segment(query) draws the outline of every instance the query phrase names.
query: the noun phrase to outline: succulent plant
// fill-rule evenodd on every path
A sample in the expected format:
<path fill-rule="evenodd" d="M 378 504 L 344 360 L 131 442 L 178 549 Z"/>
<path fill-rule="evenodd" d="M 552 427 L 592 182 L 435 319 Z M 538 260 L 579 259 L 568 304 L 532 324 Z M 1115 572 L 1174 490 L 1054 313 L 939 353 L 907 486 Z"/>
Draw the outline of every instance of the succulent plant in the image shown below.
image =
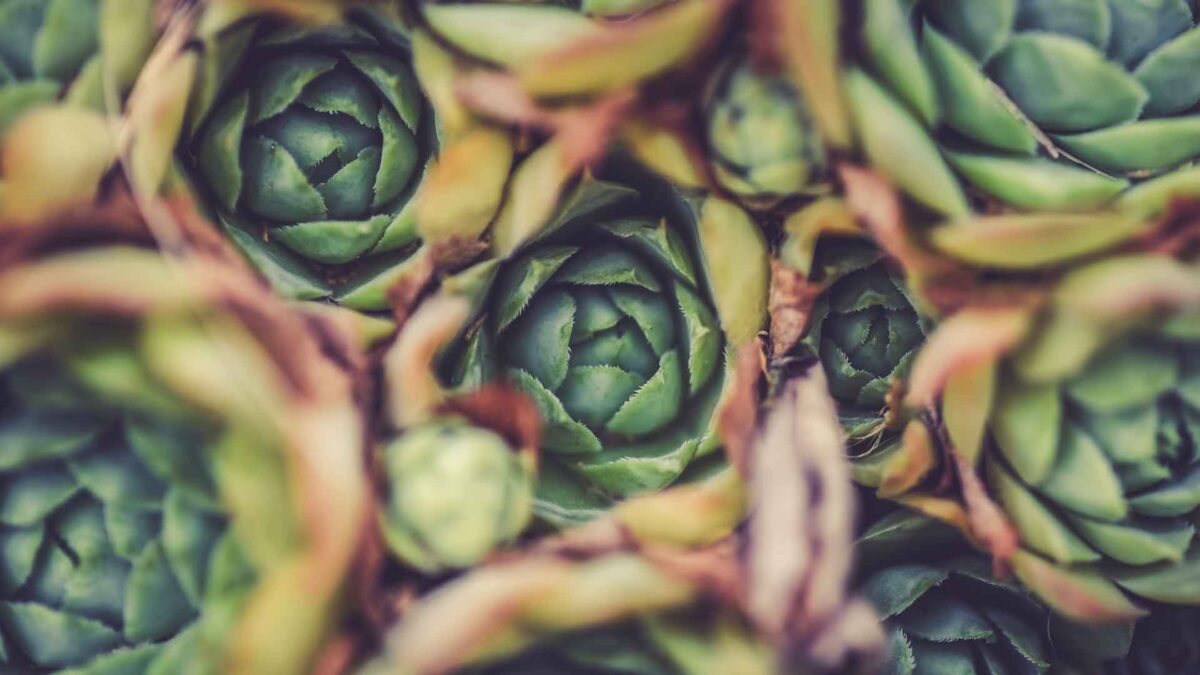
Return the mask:
<path fill-rule="evenodd" d="M 846 75 L 846 86 L 867 156 L 923 204 L 950 215 L 964 215 L 970 208 L 960 180 L 984 195 L 1019 209 L 1077 210 L 1105 204 L 1136 179 L 1186 165 L 1200 154 L 1200 84 L 1191 71 L 1200 49 L 1196 6 L 1184 0 L 1146 2 L 977 0 L 966 2 L 863 0 L 860 33 L 860 69 Z"/>
<path fill-rule="evenodd" d="M 220 76 L 206 83 L 192 103 L 190 135 L 182 150 L 206 201 L 231 236 L 284 295 L 301 299 L 331 297 L 341 304 L 360 310 L 386 309 L 385 291 L 419 243 L 414 195 L 436 146 L 434 117 L 413 74 L 408 41 L 397 25 L 380 11 L 349 11 L 343 24 L 309 28 L 257 18 L 233 25 L 210 39 L 202 56 Z"/>
<path fill-rule="evenodd" d="M 883 673 L 1002 673 L 1099 672 L 1102 661 L 1123 657 L 1128 649 L 1128 630 L 1120 626 L 1091 626 L 1072 623 L 1052 614 L 1045 604 L 1013 580 L 994 577 L 988 560 L 970 547 L 957 531 L 924 515 L 901 509 L 886 513 L 867 528 L 858 542 L 859 564 L 865 594 L 876 607 L 889 635 L 890 654 Z"/>
<path fill-rule="evenodd" d="M 571 519 L 601 507 L 607 499 L 665 486 L 680 476 L 693 460 L 711 454 L 719 445 L 713 430 L 713 412 L 725 386 L 726 350 L 730 343 L 751 337 L 764 318 L 766 286 L 763 239 L 748 219 L 716 222 L 720 206 L 690 202 L 663 185 L 639 188 L 586 178 L 564 201 L 556 218 L 505 260 L 484 262 L 475 274 L 495 275 L 478 292 L 482 313 L 444 364 L 451 387 L 464 390 L 502 377 L 531 397 L 543 416 L 543 460 L 539 488 L 539 514 Z M 740 270 L 709 267 L 718 236 L 730 245 L 719 253 Z M 734 338 L 727 335 L 730 325 L 738 330 Z"/>
<path fill-rule="evenodd" d="M 1183 605 L 1200 603 L 1191 583 L 1200 567 L 1194 540 L 1200 458 L 1195 444 L 1197 408 L 1193 391 L 1200 282 L 1194 266 L 1160 255 L 1136 254 L 1100 260 L 1066 273 L 1044 304 L 1001 309 L 971 308 L 942 321 L 913 366 L 911 398 L 925 402 L 932 381 L 942 394 L 940 408 L 950 442 L 968 463 L 978 461 L 996 498 L 1019 537 L 1020 550 L 1011 556 L 1016 575 L 1060 612 L 1085 620 L 1129 620 L 1143 613 L 1133 598 Z M 961 359 L 966 352 L 986 356 Z"/>
<path fill-rule="evenodd" d="M 124 245 L 96 245 L 11 264 L 0 273 L 0 438 L 4 495 L 0 509 L 0 663 L 16 672 L 305 672 L 337 612 L 338 595 L 355 539 L 362 512 L 363 481 L 353 458 L 361 433 L 343 373 L 318 358 L 297 370 L 291 356 L 272 355 L 267 348 L 286 331 L 242 297 L 241 314 L 209 295 L 197 278 L 182 273 L 152 250 Z M 299 353 L 320 354 L 310 335 L 293 334 L 288 338 Z M 326 463 L 321 475 L 300 479 L 296 467 L 315 460 Z M 337 502 L 314 521 L 310 508 Z M 287 427 L 309 433 L 310 440 L 296 441 Z M 315 374 L 322 373 L 319 393 L 309 389 Z M 229 278 L 229 269 L 203 269 Z"/>
<path fill-rule="evenodd" d="M 0 4 L 0 221 L 32 222 L 90 201 L 118 155 L 107 114 L 117 115 L 156 39 L 152 0 L 3 0 Z"/>
<path fill-rule="evenodd" d="M 707 94 L 707 142 L 712 170 L 721 186 L 738 198 L 752 205 L 769 206 L 787 197 L 814 194 L 822 191 L 826 159 L 821 140 L 812 125 L 800 93 L 781 75 L 756 72 L 748 60 L 733 60 L 722 66 L 713 79 Z"/>
<path fill-rule="evenodd" d="M 478 563 L 497 546 L 511 542 L 527 525 L 531 516 L 533 483 L 531 472 L 501 435 L 456 418 L 435 421 L 406 431 L 382 449 L 382 459 L 387 479 L 388 501 L 380 519 L 384 538 L 393 553 L 409 564 L 428 572 L 446 568 L 466 568 Z"/>
<path fill-rule="evenodd" d="M 900 275 L 878 249 L 866 241 L 830 237 L 822 240 L 817 246 L 812 277 L 823 289 L 811 312 L 801 350 L 820 359 L 829 383 L 830 392 L 839 405 L 839 413 L 852 442 L 880 438 L 890 406 L 888 395 L 909 367 L 926 334 L 927 323 L 917 312 Z"/>

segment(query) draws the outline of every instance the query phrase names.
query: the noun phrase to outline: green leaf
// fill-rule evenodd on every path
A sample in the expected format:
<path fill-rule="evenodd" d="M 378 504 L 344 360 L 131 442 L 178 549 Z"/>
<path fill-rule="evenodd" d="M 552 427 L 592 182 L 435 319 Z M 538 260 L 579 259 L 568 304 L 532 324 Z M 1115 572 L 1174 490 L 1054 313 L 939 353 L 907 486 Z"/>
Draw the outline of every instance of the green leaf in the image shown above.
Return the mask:
<path fill-rule="evenodd" d="M 6 477 L 0 485 L 0 522 L 8 525 L 21 526 L 36 525 L 75 494 L 79 488 L 72 474 L 59 464 L 49 464 L 25 469 L 17 474 Z"/>
<path fill-rule="evenodd" d="M 132 642 L 151 640 L 161 640 L 177 633 L 195 617 L 196 613 L 173 574 L 161 544 L 152 541 L 142 552 L 135 561 L 129 578 L 123 613 L 125 638 Z"/>
<path fill-rule="evenodd" d="M 946 570 L 924 565 L 911 564 L 892 566 L 871 577 L 864 586 L 864 594 L 872 603 L 884 619 L 896 616 L 907 610 L 924 595 L 939 585 L 949 577 Z"/>
<path fill-rule="evenodd" d="M 402 124 L 396 113 L 389 106 L 380 109 L 378 123 L 382 136 L 381 158 L 373 187 L 374 198 L 370 206 L 375 209 L 381 208 L 390 201 L 398 197 L 413 180 L 413 175 L 418 163 L 421 159 L 417 141 L 412 131 Z"/>
<path fill-rule="evenodd" d="M 349 116 L 362 126 L 373 129 L 377 127 L 380 105 L 373 86 L 366 81 L 345 71 L 334 70 L 323 75 L 306 87 L 298 99 L 301 104 L 313 110 L 330 115 L 339 113 Z"/>
<path fill-rule="evenodd" d="M 345 55 L 355 67 L 373 83 L 380 93 L 391 105 L 405 126 L 415 133 L 421 121 L 424 99 L 409 67 L 404 63 L 392 57 L 381 53 L 361 51 L 348 51 Z"/>
<path fill-rule="evenodd" d="M 1192 28 L 1151 52 L 1137 67 L 1134 74 L 1150 95 L 1145 114 L 1149 116 L 1166 116 L 1184 113 L 1200 101 L 1200 82 L 1188 76 L 1200 58 L 1200 28 Z"/>
<path fill-rule="evenodd" d="M 939 643 L 948 643 L 973 640 L 994 640 L 995 631 L 984 615 L 969 605 L 945 593 L 930 592 L 920 598 L 894 619 L 909 635 Z"/>
<path fill-rule="evenodd" d="M 600 245 L 584 249 L 565 264 L 553 280 L 557 283 L 568 283 L 603 286 L 625 284 L 640 287 L 653 292 L 658 292 L 662 289 L 659 282 L 640 260 L 626 250 L 614 246 Z"/>
<path fill-rule="evenodd" d="M 1085 162 L 1102 170 L 1116 172 L 1160 171 L 1182 164 L 1200 154 L 1200 116 L 1188 115 L 1171 118 L 1143 120 L 1071 135 L 1055 135 L 1054 140 L 1072 154 Z"/>
<path fill-rule="evenodd" d="M 1076 38 L 1086 42 L 1102 52 L 1107 51 L 1113 29 L 1112 15 L 1107 0 L 1024 0 L 1018 3 L 1017 24 L 1018 28 L 1024 31 L 1038 31 L 1059 34 Z"/>
<path fill-rule="evenodd" d="M 615 219 L 602 223 L 601 228 L 618 237 L 628 246 L 637 250 L 648 258 L 659 262 L 676 275 L 695 285 L 697 281 L 691 255 L 677 228 L 670 226 L 666 218 L 656 221 L 637 217 Z"/>
<path fill-rule="evenodd" d="M 602 33 L 601 25 L 568 8 L 548 5 L 507 5 L 503 4 L 439 5 L 432 4 L 423 6 L 422 13 L 432 29 L 442 38 L 471 55 L 492 63 L 508 66 L 518 65 L 591 36 Z"/>
<path fill-rule="evenodd" d="M 1127 66 L 1135 64 L 1162 43 L 1195 25 L 1194 10 L 1187 0 L 1154 0 L 1150 2 L 1124 2 L 1110 3 L 1113 17 L 1113 35 L 1107 51 L 1115 60 Z"/>
<path fill-rule="evenodd" d="M 47 668 L 60 668 L 79 665 L 95 655 L 108 651 L 121 644 L 121 635 L 99 622 L 34 603 L 9 602 L 0 605 L 0 615 L 13 641 L 35 664 Z"/>
<path fill-rule="evenodd" d="M 1162 561 L 1176 562 L 1182 559 L 1194 535 L 1194 527 L 1181 522 L 1139 520 L 1119 523 L 1106 523 L 1080 517 L 1070 517 L 1070 521 L 1079 533 L 1094 547 L 1111 558 L 1128 565 L 1145 565 Z"/>
<path fill-rule="evenodd" d="M 682 348 L 687 361 L 685 374 L 688 379 L 688 393 L 694 396 L 708 381 L 721 361 L 722 338 L 716 318 L 704 300 L 688 286 L 680 282 L 674 282 L 672 286 L 683 319 Z"/>
<path fill-rule="evenodd" d="M 981 72 L 978 62 L 959 46 L 931 27 L 926 25 L 923 46 L 923 54 L 930 67 L 942 104 L 943 115 L 947 125 L 965 136 L 998 150 L 1033 156 L 1038 147 L 1038 141 L 1028 126 L 1028 122 L 1013 111 L 1011 104 L 999 95 L 994 84 Z"/>
<path fill-rule="evenodd" d="M 552 392 L 558 390 L 567 376 L 570 363 L 570 345 L 577 306 L 569 294 L 553 289 L 537 295 L 527 309 L 504 336 L 505 354 L 510 365 L 521 369 L 533 376 Z"/>
<path fill-rule="evenodd" d="M 6 413 L 0 426 L 0 470 L 9 471 L 23 468 L 31 464 L 68 456 L 89 446 L 108 423 L 107 416 L 82 413 L 75 411 L 34 408 Z"/>
<path fill-rule="evenodd" d="M 1146 567 L 1127 568 L 1116 574 L 1114 580 L 1122 588 L 1139 596 L 1155 601 L 1173 604 L 1200 604 L 1200 556 L 1193 554 L 1181 563 L 1169 563 Z"/>
<path fill-rule="evenodd" d="M 190 501 L 189 495 L 175 487 L 168 494 L 164 503 L 161 538 L 164 553 L 173 575 L 193 606 L 200 606 L 204 590 L 203 586 L 207 573 L 209 556 L 226 525 L 221 519 L 203 510 Z"/>
<path fill-rule="evenodd" d="M 1061 563 L 1092 562 L 1099 560 L 1101 556 L 1061 522 L 1028 488 L 1022 485 L 1002 467 L 995 462 L 989 462 L 986 468 L 990 485 L 1020 534 L 1022 544 Z"/>
<path fill-rule="evenodd" d="M 939 104 L 934 83 L 922 59 L 912 27 L 912 19 L 905 3 L 895 0 L 869 0 L 864 7 L 863 41 L 874 71 L 914 110 L 925 125 L 932 128 L 937 124 L 939 113 Z"/>
<path fill-rule="evenodd" d="M 605 429 L 614 415 L 628 401 L 630 397 L 644 382 L 641 378 L 614 366 L 578 366 L 570 369 L 557 393 L 559 399 L 568 413 L 593 430 Z"/>
<path fill-rule="evenodd" d="M 85 62 L 98 50 L 98 4 L 93 0 L 47 0 L 41 30 L 36 34 L 32 55 L 32 63 L 35 76 L 67 82 L 77 74 Z"/>
<path fill-rule="evenodd" d="M 964 216 L 970 211 L 965 195 L 928 133 L 916 119 L 866 74 L 852 70 L 847 74 L 845 83 L 856 127 L 864 150 L 870 161 L 919 202 L 941 213 L 952 216 Z"/>
<path fill-rule="evenodd" d="M 322 75 L 334 69 L 338 63 L 334 58 L 318 54 L 290 53 L 270 59 L 257 68 L 254 85 L 249 88 L 250 98 L 248 124 L 255 125 L 282 112 L 299 99 L 309 85 Z"/>
<path fill-rule="evenodd" d="M 1161 517 L 1184 516 L 1200 507 L 1200 464 L 1196 464 L 1180 477 L 1129 497 L 1129 502 L 1133 511 L 1142 515 Z"/>
<path fill-rule="evenodd" d="M 1027 158 L 958 153 L 947 153 L 950 163 L 973 185 L 1010 205 L 1029 210 L 1067 210 L 1099 207 L 1111 201 L 1130 184 L 1127 180 L 1112 177 L 1066 163 L 1038 158 Z"/>
<path fill-rule="evenodd" d="M 1077 513 L 1105 520 L 1117 520 L 1126 516 L 1128 508 L 1124 498 L 1122 485 L 1104 453 L 1084 430 L 1066 423 L 1062 428 L 1058 457 L 1049 475 L 1037 487 L 1040 492 L 1065 507 Z"/>
<path fill-rule="evenodd" d="M 71 575 L 66 585 L 61 608 L 87 618 L 103 622 L 108 625 L 121 625 L 127 580 L 130 573 L 130 565 L 120 558 L 106 556 L 82 560 Z"/>
<path fill-rule="evenodd" d="M 543 444 L 547 450 L 567 454 L 599 453 L 603 445 L 593 432 L 569 414 L 559 399 L 530 374 L 518 369 L 509 369 L 506 374 L 511 383 L 530 397 L 538 408 L 543 422 Z"/>
<path fill-rule="evenodd" d="M 122 437 L 104 439 L 87 452 L 76 456 L 68 461 L 68 467 L 77 482 L 105 503 L 120 502 L 139 508 L 157 510 L 165 493 L 165 486 L 125 445 Z"/>
<path fill-rule="evenodd" d="M 317 185 L 316 188 L 323 198 L 327 209 L 328 217 L 338 219 L 354 219 L 366 216 L 373 201 L 373 184 L 380 167 L 380 148 L 372 146 L 363 149 L 355 159 L 346 164 L 325 182 Z M 384 222 L 384 226 L 392 220 L 389 216 Z M 378 227 L 380 235 L 384 227 Z"/>
<path fill-rule="evenodd" d="M 22 528 L 0 527 L 0 590 L 8 595 L 27 582 L 33 571 L 35 559 L 44 539 L 44 524 L 38 524 Z"/>
<path fill-rule="evenodd" d="M 1066 388 L 1071 398 L 1098 413 L 1108 414 L 1151 404 L 1177 384 L 1180 366 L 1174 355 L 1148 344 L 1125 344 L 1097 355 L 1080 375 L 1069 382 Z"/>
<path fill-rule="evenodd" d="M 332 264 L 337 264 L 349 262 L 371 250 L 391 220 L 390 216 L 384 214 L 361 220 L 317 220 L 272 228 L 269 235 L 297 253 L 310 260 Z"/>
<path fill-rule="evenodd" d="M 246 177 L 243 206 L 259 217 L 286 223 L 324 218 L 327 212 L 322 196 L 310 183 L 295 159 L 278 142 L 260 137 L 253 137 L 247 140 L 243 148 L 244 169 Z"/>
<path fill-rule="evenodd" d="M 1019 7 L 1023 8 L 1029 4 L 1029 0 L 959 0 L 951 2 L 944 1 L 924 3 L 921 8 L 932 23 L 962 46 L 981 63 L 989 61 L 999 49 L 1011 39 Z"/>
<path fill-rule="evenodd" d="M 505 266 L 493 290 L 493 297 L 498 300 L 495 310 L 497 331 L 504 331 L 526 308 L 539 289 L 557 272 L 560 267 L 578 251 L 578 247 L 547 247 L 538 248 L 514 262 Z"/>
<path fill-rule="evenodd" d="M 1024 33 L 1016 36 L 988 63 L 987 71 L 1029 118 L 1048 131 L 1066 133 L 1088 131 L 1138 119 L 1149 95 L 1137 80 L 1090 45 L 1074 38 L 1054 34 Z"/>
<path fill-rule="evenodd" d="M 992 428 L 998 447 L 1019 476 L 1028 483 L 1036 485 L 1045 480 L 1057 459 L 1059 441 L 1062 433 L 1063 409 L 1062 400 L 1055 385 L 1032 386 L 1023 384 L 1010 377 L 1003 380 L 998 392 L 996 412 L 992 419 Z"/>
<path fill-rule="evenodd" d="M 674 420 L 683 404 L 684 388 L 684 375 L 678 352 L 671 351 L 663 355 L 657 372 L 643 383 L 610 418 L 604 428 L 606 432 L 626 436 L 640 436 L 657 431 Z"/>

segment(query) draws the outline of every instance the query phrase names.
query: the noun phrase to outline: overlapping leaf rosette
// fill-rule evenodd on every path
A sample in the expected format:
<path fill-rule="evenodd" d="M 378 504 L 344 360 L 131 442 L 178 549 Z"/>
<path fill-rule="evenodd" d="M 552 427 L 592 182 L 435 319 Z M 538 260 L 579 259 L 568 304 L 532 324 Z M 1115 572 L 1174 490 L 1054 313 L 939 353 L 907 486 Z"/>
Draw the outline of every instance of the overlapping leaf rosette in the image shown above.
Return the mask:
<path fill-rule="evenodd" d="M 1056 0 L 946 3 L 866 0 L 860 4 L 861 24 L 855 27 L 859 66 L 846 75 L 846 88 L 864 150 L 874 164 L 926 206 L 955 217 L 967 215 L 974 197 L 1023 210 L 1084 210 L 1104 205 L 1136 180 L 1190 164 L 1200 153 L 1199 85 L 1192 68 L 1200 48 L 1195 4 L 1180 0 L 1148 3 Z"/>
<path fill-rule="evenodd" d="M 965 673 L 994 673 L 1099 672 L 1105 661 L 1125 657 L 1131 632 L 1125 627 L 1097 628 L 1071 623 L 1051 614 L 1045 605 L 1019 584 L 995 577 L 987 559 L 973 550 L 955 530 L 923 515 L 901 510 L 889 513 L 871 525 L 856 544 L 865 595 L 873 602 L 887 629 L 890 653 L 884 673 L 960 672 Z"/>
<path fill-rule="evenodd" d="M 303 300 L 330 298 L 347 307 L 375 312 L 387 308 L 386 291 L 420 243 L 414 196 L 438 145 L 435 116 L 416 79 L 410 42 L 395 14 L 382 8 L 346 9 L 341 22 L 314 24 L 215 5 L 202 15 L 195 31 L 195 47 L 176 59 L 194 80 L 186 117 L 178 129 L 151 119 L 145 127 L 146 135 L 181 136 L 179 155 L 200 200 L 282 295 Z M 139 186 L 157 190 L 161 182 L 153 177 Z"/>
<path fill-rule="evenodd" d="M 157 36 L 151 0 L 6 0 L 0 4 L 0 172 L 0 216 L 9 221 L 31 221 L 49 213 L 88 202 L 117 158 L 117 140 L 109 124 L 121 113 L 125 96 L 129 93 Z"/>
<path fill-rule="evenodd" d="M 43 225 L 36 235 L 7 237 L 0 257 L 0 449 L 2 576 L 0 583 L 0 663 L 13 672 L 307 672 L 341 610 L 341 589 L 361 531 L 366 496 L 360 466 L 364 424 L 351 396 L 349 375 L 329 359 L 303 319 L 283 312 L 243 270 L 210 260 L 169 261 L 151 247 L 138 219 L 124 208 L 87 214 L 83 221 Z"/>
<path fill-rule="evenodd" d="M 670 485 L 694 462 L 712 455 L 719 446 L 713 414 L 726 388 L 727 352 L 753 338 L 766 316 L 766 247 L 760 231 L 734 206 L 715 200 L 691 199 L 629 167 L 601 180 L 587 176 L 564 198 L 557 213 L 539 229 L 514 240 L 500 230 L 493 234 L 508 253 L 468 270 L 451 283 L 476 299 L 477 312 L 458 345 L 449 350 L 442 364 L 447 384 L 453 390 L 468 390 L 489 382 L 504 380 L 533 399 L 542 417 L 542 454 L 538 493 L 538 514 L 559 522 L 589 517 L 614 499 Z"/>
<path fill-rule="evenodd" d="M 929 329 L 928 321 L 918 313 L 897 265 L 872 244 L 859 238 L 827 237 L 818 242 L 809 280 L 819 292 L 809 310 L 803 339 L 790 356 L 818 359 L 826 373 L 831 395 L 835 398 L 861 482 L 874 483 L 873 467 L 890 453 L 903 422 L 903 412 L 898 404 L 908 370 Z"/>
<path fill-rule="evenodd" d="M 1158 253 L 1132 253 L 1100 259 L 1066 272 L 1052 290 L 997 306 L 973 306 L 955 313 L 939 325 L 914 365 L 908 401 L 923 407 L 941 398 L 932 414 L 944 424 L 944 437 L 915 434 L 897 459 L 914 478 L 925 474 L 939 447 L 950 448 L 951 465 L 957 463 L 968 515 L 960 523 L 1017 572 L 1017 576 L 1063 615 L 1092 620 L 1126 620 L 1141 615 L 1140 600 L 1187 605 L 1200 601 L 1192 591 L 1198 567 L 1194 534 L 1200 491 L 1195 490 L 1200 458 L 1195 443 L 1196 408 L 1192 389 L 1200 281 L 1195 265 Z M 949 512 L 927 495 L 907 497 L 909 504 L 946 516 Z M 995 513 L 972 469 L 978 466 L 1000 510 Z"/>

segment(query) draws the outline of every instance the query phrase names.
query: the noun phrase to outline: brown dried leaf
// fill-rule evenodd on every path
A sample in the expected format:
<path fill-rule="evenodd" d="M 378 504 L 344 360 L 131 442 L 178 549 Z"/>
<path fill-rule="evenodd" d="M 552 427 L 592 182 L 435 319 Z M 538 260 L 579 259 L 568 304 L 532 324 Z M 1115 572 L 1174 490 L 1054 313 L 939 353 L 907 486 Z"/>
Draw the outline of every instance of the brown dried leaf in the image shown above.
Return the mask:
<path fill-rule="evenodd" d="M 491 384 L 447 400 L 438 409 L 438 414 L 458 414 L 464 416 L 474 424 L 493 431 L 504 437 L 512 447 L 530 458 L 534 467 L 537 463 L 541 437 L 541 416 L 536 406 L 525 394 L 508 386 Z"/>
<path fill-rule="evenodd" d="M 877 625 L 871 635 L 833 635 L 828 632 L 829 625 L 855 626 L 861 622 L 840 620 L 852 605 L 847 597 L 853 554 L 854 497 L 841 427 L 820 366 L 812 365 L 783 382 L 757 434 L 750 458 L 751 515 L 746 546 L 747 609 L 758 625 L 785 647 L 785 652 L 808 664 L 814 672 L 839 672 L 847 663 L 815 661 L 824 656 L 846 657 L 852 649 L 866 647 L 866 653 L 857 655 L 859 660 L 873 660 L 882 648 L 883 636 Z M 820 643 L 820 654 L 813 648 Z"/>
<path fill-rule="evenodd" d="M 921 408 L 931 408 L 954 373 L 997 359 L 1009 352 L 1024 339 L 1030 327 L 1032 316 L 1031 308 L 1018 306 L 1005 308 L 978 307 L 962 310 L 942 322 L 928 338 L 915 359 L 909 380 L 909 389 L 906 401 L 908 405 Z"/>
<path fill-rule="evenodd" d="M 470 304 L 465 298 L 449 295 L 437 295 L 423 302 L 399 331 L 396 341 L 383 357 L 385 416 L 397 428 L 404 428 L 429 419 L 443 402 L 445 395 L 435 371 L 434 362 L 438 352 L 458 334 L 469 314 Z"/>
<path fill-rule="evenodd" d="M 774 257 L 771 261 L 772 274 L 768 310 L 770 317 L 770 354 L 772 358 L 778 358 L 789 353 L 802 338 L 807 328 L 807 324 L 814 304 L 825 288 L 824 284 L 810 281 L 804 273 L 787 266 Z"/>
<path fill-rule="evenodd" d="M 717 412 L 717 429 L 722 439 L 727 459 L 743 476 L 747 475 L 747 463 L 756 430 L 760 391 L 760 385 L 765 369 L 764 355 L 760 341 L 754 340 L 746 343 L 737 350 L 734 362 L 733 381 Z"/>

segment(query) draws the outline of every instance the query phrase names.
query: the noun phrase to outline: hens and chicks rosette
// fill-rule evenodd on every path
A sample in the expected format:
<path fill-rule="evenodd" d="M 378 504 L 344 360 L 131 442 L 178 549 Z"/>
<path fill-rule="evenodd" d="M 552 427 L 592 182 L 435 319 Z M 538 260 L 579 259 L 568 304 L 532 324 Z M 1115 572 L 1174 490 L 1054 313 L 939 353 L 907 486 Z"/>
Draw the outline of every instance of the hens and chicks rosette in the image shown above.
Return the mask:
<path fill-rule="evenodd" d="M 1188 0 L 546 0 L 541 2 L 0 0 L 0 662 L 22 672 L 770 673 L 774 672 L 1163 673 L 1194 669 L 1200 632 L 1200 267 L 1200 8 Z"/>

